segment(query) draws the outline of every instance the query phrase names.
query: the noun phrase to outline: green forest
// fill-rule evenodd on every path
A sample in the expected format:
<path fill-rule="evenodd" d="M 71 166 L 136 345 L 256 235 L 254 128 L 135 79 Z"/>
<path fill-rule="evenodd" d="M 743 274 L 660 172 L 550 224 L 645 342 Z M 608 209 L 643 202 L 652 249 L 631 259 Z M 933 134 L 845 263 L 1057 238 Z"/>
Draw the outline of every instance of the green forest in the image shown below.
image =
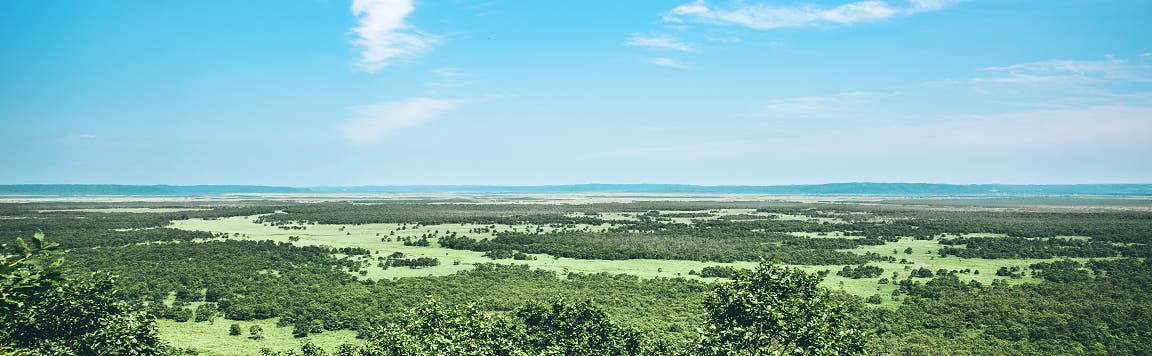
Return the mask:
<path fill-rule="evenodd" d="M 559 203 L 541 196 L 518 202 L 462 196 L 449 199 L 302 201 L 272 199 L 183 201 L 64 201 L 0 203 L 0 240 L 4 245 L 0 287 L 0 354 L 59 355 L 161 354 L 406 355 L 467 354 L 475 355 L 604 354 L 652 355 L 821 354 L 1152 354 L 1152 204 L 1135 204 L 1128 199 L 1093 198 L 1090 205 L 1030 198 L 951 201 L 944 199 L 802 202 L 775 200 L 726 201 L 703 199 Z"/>

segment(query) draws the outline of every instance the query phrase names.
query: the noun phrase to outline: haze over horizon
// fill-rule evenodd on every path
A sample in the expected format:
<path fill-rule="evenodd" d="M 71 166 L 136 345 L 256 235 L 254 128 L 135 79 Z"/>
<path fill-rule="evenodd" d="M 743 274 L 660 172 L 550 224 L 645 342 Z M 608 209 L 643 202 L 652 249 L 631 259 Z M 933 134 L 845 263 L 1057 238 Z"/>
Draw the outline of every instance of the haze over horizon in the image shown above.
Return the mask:
<path fill-rule="evenodd" d="M 314 0 L 284 1 L 107 2 L 46 0 L 0 2 L 0 151 L 0 184 L 67 183 L 170 185 L 239 184 L 305 187 L 375 185 L 548 185 L 594 183 L 658 183 L 712 185 L 777 185 L 852 182 L 914 182 L 968 184 L 1152 183 L 1152 1 L 835 0 L 823 1 L 599 1 L 572 3 L 512 1 Z"/>

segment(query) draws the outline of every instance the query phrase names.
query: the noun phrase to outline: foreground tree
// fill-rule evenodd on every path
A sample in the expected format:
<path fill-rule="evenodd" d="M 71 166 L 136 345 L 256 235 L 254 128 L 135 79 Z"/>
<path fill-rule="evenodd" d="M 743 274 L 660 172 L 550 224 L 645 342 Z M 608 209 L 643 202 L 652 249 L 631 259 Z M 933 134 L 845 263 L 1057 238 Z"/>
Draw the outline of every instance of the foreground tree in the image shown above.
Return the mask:
<path fill-rule="evenodd" d="M 485 313 L 473 305 L 453 306 L 446 306 L 434 300 L 428 300 L 394 323 L 384 326 L 374 337 L 370 338 L 366 346 L 366 350 L 386 355 L 429 355 L 446 354 L 469 355 L 499 355 L 520 354 L 518 341 L 523 339 L 505 318 Z"/>
<path fill-rule="evenodd" d="M 547 303 L 531 302 L 508 315 L 485 313 L 473 305 L 447 306 L 430 299 L 400 320 L 386 326 L 370 339 L 363 350 L 363 354 L 408 355 L 603 355 L 668 354 L 640 331 L 633 328 L 618 325 L 610 320 L 608 314 L 590 301 L 570 302 L 562 298 Z"/>
<path fill-rule="evenodd" d="M 604 310 L 588 300 L 570 302 L 563 299 L 559 299 L 549 303 L 531 302 L 518 309 L 515 314 L 518 323 L 522 323 L 526 331 L 529 348 L 540 354 L 586 355 L 599 354 L 634 355 L 653 351 L 645 335 L 638 330 L 616 324 Z"/>
<path fill-rule="evenodd" d="M 707 319 L 698 352 L 707 355 L 756 355 L 769 354 L 829 355 L 862 353 L 865 342 L 864 334 L 850 324 L 847 308 L 833 301 L 827 291 L 818 287 L 820 278 L 797 269 L 779 266 L 763 261 L 755 270 L 738 272 L 733 281 L 717 285 L 705 301 Z"/>
<path fill-rule="evenodd" d="M 17 239 L 13 247 L 4 246 L 4 258 L 0 270 L 0 353 L 7 354 L 114 355 L 164 354 L 165 348 L 158 338 L 156 327 L 152 318 L 117 297 L 112 276 L 102 273 L 95 273 L 83 280 L 69 280 L 64 278 L 60 268 L 63 252 L 56 243 L 45 243 L 42 232 L 33 236 L 31 247 L 21 239 Z"/>

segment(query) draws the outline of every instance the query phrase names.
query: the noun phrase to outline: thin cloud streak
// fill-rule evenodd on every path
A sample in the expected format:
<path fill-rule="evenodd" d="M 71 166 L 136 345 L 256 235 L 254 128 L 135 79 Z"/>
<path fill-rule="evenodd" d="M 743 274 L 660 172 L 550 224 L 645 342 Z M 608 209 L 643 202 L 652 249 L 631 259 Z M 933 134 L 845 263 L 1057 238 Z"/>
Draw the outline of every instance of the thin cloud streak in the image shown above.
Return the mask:
<path fill-rule="evenodd" d="M 353 45 L 361 49 L 361 56 L 355 63 L 355 67 L 370 73 L 375 73 L 400 59 L 410 59 L 430 51 L 439 40 L 437 37 L 423 33 L 408 24 L 405 19 L 414 11 L 413 0 L 353 0 L 351 9 L 358 23 L 350 32 L 355 35 Z"/>
<path fill-rule="evenodd" d="M 905 11 L 910 14 L 940 10 L 960 3 L 967 0 L 908 0 L 909 6 Z"/>
<path fill-rule="evenodd" d="M 829 8 L 820 7 L 813 5 L 779 6 L 740 3 L 729 8 L 725 8 L 709 6 L 704 0 L 697 1 L 675 7 L 664 16 L 665 22 L 696 22 L 723 25 L 736 25 L 758 30 L 768 30 L 786 28 L 799 28 L 829 25 L 849 25 L 886 20 L 895 17 L 940 10 L 961 2 L 956 0 L 912 0 L 902 5 L 895 5 L 885 1 L 857 1 Z"/>
<path fill-rule="evenodd" d="M 628 39 L 625 45 L 635 47 L 641 47 L 650 49 L 661 50 L 679 51 L 686 52 L 695 50 L 693 46 L 674 37 L 666 35 L 650 35 L 634 33 Z"/>
<path fill-rule="evenodd" d="M 772 113 L 807 114 L 844 111 L 851 107 L 882 99 L 896 97 L 903 94 L 899 92 L 871 92 L 855 91 L 822 96 L 810 96 L 783 98 L 770 100 L 761 107 L 766 111 Z"/>
<path fill-rule="evenodd" d="M 672 58 L 649 58 L 646 62 L 651 64 L 664 67 L 678 69 L 684 69 L 688 67 L 687 65 L 680 61 Z"/>
<path fill-rule="evenodd" d="M 346 139 L 359 144 L 369 144 L 378 142 L 393 132 L 402 128 L 416 125 L 430 120 L 463 104 L 463 101 L 426 98 L 416 98 L 407 100 L 371 105 L 360 106 L 353 108 L 356 114 L 356 118 L 345 123 L 340 127 Z"/>
<path fill-rule="evenodd" d="M 1127 83 L 1152 82 L 1152 68 L 1138 66 L 1121 59 L 1108 58 L 1101 60 L 1049 60 L 1001 66 L 986 67 L 981 71 L 990 74 L 986 76 L 974 77 L 973 81 L 978 82 L 1007 84 L 1045 84 L 1052 83 L 1071 84 L 1092 82 L 1105 83 Z"/>

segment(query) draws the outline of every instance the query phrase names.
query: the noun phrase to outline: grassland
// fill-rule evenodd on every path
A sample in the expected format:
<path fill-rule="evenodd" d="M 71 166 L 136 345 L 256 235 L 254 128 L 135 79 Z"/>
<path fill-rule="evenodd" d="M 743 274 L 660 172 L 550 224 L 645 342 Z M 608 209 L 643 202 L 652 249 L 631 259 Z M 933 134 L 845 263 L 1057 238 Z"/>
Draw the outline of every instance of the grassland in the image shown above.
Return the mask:
<path fill-rule="evenodd" d="M 174 221 L 169 227 L 180 229 L 239 234 L 231 238 L 246 240 L 269 240 L 304 245 L 365 248 L 373 251 L 373 256 L 401 252 L 408 258 L 419 257 L 439 258 L 442 263 L 438 266 L 415 268 L 370 268 L 364 277 L 369 279 L 396 278 L 419 276 L 440 276 L 473 269 L 476 264 L 493 262 L 525 264 L 531 267 L 557 272 L 632 274 L 642 277 L 671 277 L 700 278 L 688 273 L 716 263 L 693 261 L 647 260 L 592 260 L 557 257 L 533 253 L 534 260 L 494 260 L 479 252 L 441 248 L 435 245 L 436 238 L 430 238 L 432 247 L 406 246 L 400 239 L 405 237 L 414 238 L 438 232 L 445 234 L 452 232 L 469 235 L 472 229 L 491 225 L 457 224 L 423 225 L 398 231 L 402 224 L 326 225 L 308 225 L 306 230 L 286 230 L 253 222 L 254 216 L 210 220 L 196 219 Z M 544 226 L 514 225 L 498 225 L 494 230 L 509 231 L 542 229 L 548 232 L 555 229 Z M 754 266 L 753 262 L 730 264 L 741 267 Z M 605 227 L 577 226 L 577 230 L 586 227 L 601 231 Z M 299 241 L 291 242 L 289 236 L 299 236 Z M 382 237 L 392 241 L 381 241 Z"/>
<path fill-rule="evenodd" d="M 292 327 L 276 327 L 277 319 L 270 319 L 236 322 L 220 318 L 212 322 L 178 322 L 162 319 L 157 322 L 163 338 L 172 345 L 185 348 L 193 351 L 215 355 L 244 355 L 253 354 L 264 348 L 279 350 L 298 347 L 308 341 L 327 350 L 332 350 L 342 344 L 358 344 L 363 341 L 356 339 L 356 332 L 348 330 L 329 331 L 318 334 L 312 334 L 303 338 L 295 338 L 292 334 Z M 263 338 L 255 339 L 250 337 L 249 328 L 254 325 L 261 326 Z M 243 334 L 236 336 L 229 335 L 229 328 L 234 323 L 240 324 Z"/>

